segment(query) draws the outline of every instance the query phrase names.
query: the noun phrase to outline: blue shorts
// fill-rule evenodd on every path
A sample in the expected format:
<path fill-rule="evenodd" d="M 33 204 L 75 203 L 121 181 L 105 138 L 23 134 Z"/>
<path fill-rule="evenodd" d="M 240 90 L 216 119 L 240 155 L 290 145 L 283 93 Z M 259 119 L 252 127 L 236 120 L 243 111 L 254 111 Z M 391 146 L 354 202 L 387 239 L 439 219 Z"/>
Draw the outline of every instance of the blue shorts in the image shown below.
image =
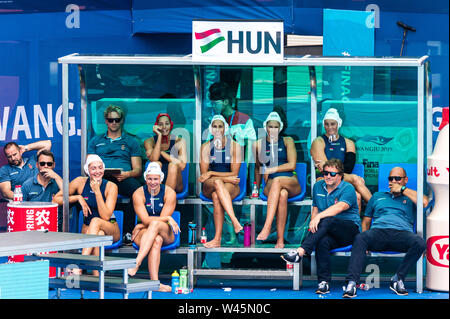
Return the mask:
<path fill-rule="evenodd" d="M 271 174 L 267 177 L 270 179 L 272 179 L 276 177 L 291 177 L 295 175 L 295 176 L 297 175 L 295 171 L 291 171 L 293 172 L 279 172 Z"/>

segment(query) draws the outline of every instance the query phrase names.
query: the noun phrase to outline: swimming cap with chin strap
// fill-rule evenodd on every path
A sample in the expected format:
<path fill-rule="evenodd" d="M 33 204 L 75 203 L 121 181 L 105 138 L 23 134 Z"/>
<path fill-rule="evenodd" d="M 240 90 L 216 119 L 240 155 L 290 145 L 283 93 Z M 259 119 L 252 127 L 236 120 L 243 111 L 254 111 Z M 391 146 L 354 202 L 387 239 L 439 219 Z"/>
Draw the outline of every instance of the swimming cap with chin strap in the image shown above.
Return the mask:
<path fill-rule="evenodd" d="M 154 162 L 150 162 L 152 163 L 149 163 L 143 175 L 145 180 L 146 178 L 146 176 L 150 174 L 153 175 L 159 175 L 160 177 L 160 181 L 161 183 L 164 179 L 164 174 L 161 169 L 158 163 Z"/>
<path fill-rule="evenodd" d="M 174 125 L 169 114 L 167 113 L 159 113 L 156 118 L 156 120 L 154 125 L 158 125 L 159 118 L 163 116 L 164 116 L 168 117 L 170 124 L 170 131 L 171 131 L 172 130 Z M 169 140 L 170 133 L 169 131 L 169 135 L 167 136 L 162 135 L 162 143 L 168 144 Z"/>
<path fill-rule="evenodd" d="M 266 126 L 269 121 L 275 121 L 279 122 L 280 125 L 279 132 L 281 132 L 284 126 L 284 125 L 278 113 L 276 112 L 271 112 L 263 123 L 264 131 L 265 129 L 267 133 L 267 129 Z"/>
<path fill-rule="evenodd" d="M 325 129 L 325 120 L 333 120 L 337 122 L 338 128 L 339 129 L 340 128 L 342 124 L 342 120 L 339 115 L 338 111 L 334 108 L 330 108 L 326 113 L 323 119 L 323 125 Z M 334 134 L 333 134 L 328 137 L 330 143 L 334 142 L 337 140 L 337 136 Z"/>
<path fill-rule="evenodd" d="M 219 120 L 223 122 L 224 124 L 225 132 L 224 130 L 224 135 L 227 135 L 229 130 L 229 126 L 225 119 L 222 115 L 219 114 L 215 115 L 214 115 L 210 123 L 209 127 L 209 131 L 212 136 L 212 123 L 217 120 Z"/>
<path fill-rule="evenodd" d="M 339 115 L 338 111 L 334 108 L 330 108 L 326 113 L 323 119 L 323 126 L 325 126 L 325 120 L 334 120 L 338 123 L 338 127 L 339 129 L 342 125 L 342 120 Z"/>
<path fill-rule="evenodd" d="M 87 175 L 90 176 L 89 171 L 89 165 L 93 162 L 97 162 L 97 161 L 102 163 L 104 167 L 104 163 L 100 156 L 99 156 L 95 154 L 91 154 L 90 156 L 89 154 L 84 165 L 84 170 Z"/>

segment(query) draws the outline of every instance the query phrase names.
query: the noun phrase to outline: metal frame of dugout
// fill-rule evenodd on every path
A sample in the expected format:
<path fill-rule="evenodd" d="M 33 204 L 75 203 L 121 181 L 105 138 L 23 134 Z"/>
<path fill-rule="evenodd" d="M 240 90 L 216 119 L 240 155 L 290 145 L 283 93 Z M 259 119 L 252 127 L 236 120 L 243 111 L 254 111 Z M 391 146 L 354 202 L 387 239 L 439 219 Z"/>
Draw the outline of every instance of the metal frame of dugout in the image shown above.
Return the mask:
<path fill-rule="evenodd" d="M 423 236 L 424 227 L 423 214 L 423 197 L 425 182 L 424 175 L 426 170 L 424 158 L 432 153 L 432 100 L 430 74 L 428 56 L 417 57 L 317 57 L 308 55 L 297 57 L 285 57 L 283 61 L 278 63 L 199 62 L 193 61 L 191 55 L 185 56 L 148 56 L 82 55 L 75 53 L 57 59 L 58 63 L 62 64 L 62 99 L 63 113 L 62 117 L 63 131 L 63 218 L 63 231 L 69 231 L 69 203 L 68 199 L 69 181 L 69 120 L 68 116 L 69 102 L 69 73 L 68 64 L 115 64 L 172 66 L 177 65 L 190 65 L 194 68 L 195 94 L 195 105 L 196 111 L 194 129 L 194 158 L 198 158 L 195 150 L 199 150 L 201 143 L 201 122 L 202 102 L 201 89 L 198 84 L 200 77 L 200 66 L 206 65 L 225 66 L 305 66 L 309 68 L 310 86 L 311 123 L 317 123 L 317 102 L 316 67 L 324 66 L 411 67 L 417 68 L 417 207 L 416 215 L 417 221 L 417 234 Z M 84 163 L 87 141 L 86 131 L 87 107 L 87 100 L 81 96 L 81 163 Z M 197 224 L 201 226 L 201 205 L 208 204 L 198 198 L 200 188 L 197 181 L 197 198 L 188 198 L 179 202 L 179 204 L 194 204 Z M 416 292 L 423 292 L 423 256 L 416 264 Z M 255 205 L 266 205 L 263 200 L 245 199 L 240 202 L 234 202 L 235 205 L 250 205 L 251 222 L 255 221 Z M 302 201 L 290 203 L 292 205 L 311 205 L 312 199 L 306 199 Z M 317 137 L 317 125 L 311 125 L 311 141 Z M 311 189 L 315 181 L 315 169 L 311 162 Z M 239 270 L 232 272 L 226 270 L 224 275 L 240 275 Z M 203 274 L 201 269 L 194 270 L 198 276 Z M 252 238 L 254 238 L 255 227 L 252 227 Z M 199 175 L 199 168 L 196 164 L 196 175 Z M 228 252 L 231 248 L 222 248 L 224 252 Z M 255 248 L 248 248 L 249 252 L 253 252 Z M 186 253 L 185 249 L 180 249 L 180 253 Z M 245 252 L 243 248 L 239 248 L 239 252 Z M 199 246 L 196 250 L 203 251 Z M 216 273 L 221 270 L 215 269 Z M 209 275 L 206 270 L 205 275 Z"/>

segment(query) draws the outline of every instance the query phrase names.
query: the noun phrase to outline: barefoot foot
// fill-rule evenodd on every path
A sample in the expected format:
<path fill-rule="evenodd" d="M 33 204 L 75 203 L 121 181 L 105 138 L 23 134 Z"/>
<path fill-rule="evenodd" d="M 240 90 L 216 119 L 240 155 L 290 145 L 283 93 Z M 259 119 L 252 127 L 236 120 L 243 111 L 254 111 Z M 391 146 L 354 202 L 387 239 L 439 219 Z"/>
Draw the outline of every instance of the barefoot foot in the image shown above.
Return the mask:
<path fill-rule="evenodd" d="M 220 240 L 216 240 L 214 239 L 204 244 L 204 247 L 207 248 L 216 248 L 220 247 L 221 243 Z"/>
<path fill-rule="evenodd" d="M 160 283 L 160 288 L 156 291 L 163 292 L 171 292 L 172 290 L 171 286 L 165 285 Z"/>
<path fill-rule="evenodd" d="M 137 272 L 140 266 L 140 262 L 139 264 L 137 263 L 135 268 L 129 268 L 128 271 L 128 275 L 130 276 L 134 276 Z"/>
<path fill-rule="evenodd" d="M 265 241 L 270 234 L 270 230 L 265 230 L 263 227 L 263 229 L 258 235 L 256 239 L 261 241 Z"/>
<path fill-rule="evenodd" d="M 277 240 L 277 244 L 276 242 L 275 248 L 284 248 L 285 246 L 284 242 L 278 242 Z"/>

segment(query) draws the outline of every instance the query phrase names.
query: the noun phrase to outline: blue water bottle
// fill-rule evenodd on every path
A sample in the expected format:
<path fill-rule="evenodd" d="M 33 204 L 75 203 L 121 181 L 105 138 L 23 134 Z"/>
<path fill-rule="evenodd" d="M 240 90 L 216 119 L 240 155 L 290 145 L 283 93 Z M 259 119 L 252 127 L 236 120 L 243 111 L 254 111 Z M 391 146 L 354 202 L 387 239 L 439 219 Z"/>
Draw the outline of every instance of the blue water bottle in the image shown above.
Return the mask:
<path fill-rule="evenodd" d="M 196 246 L 196 224 L 192 222 L 191 221 L 188 225 L 189 235 L 189 239 L 188 246 L 191 248 L 195 248 Z"/>

